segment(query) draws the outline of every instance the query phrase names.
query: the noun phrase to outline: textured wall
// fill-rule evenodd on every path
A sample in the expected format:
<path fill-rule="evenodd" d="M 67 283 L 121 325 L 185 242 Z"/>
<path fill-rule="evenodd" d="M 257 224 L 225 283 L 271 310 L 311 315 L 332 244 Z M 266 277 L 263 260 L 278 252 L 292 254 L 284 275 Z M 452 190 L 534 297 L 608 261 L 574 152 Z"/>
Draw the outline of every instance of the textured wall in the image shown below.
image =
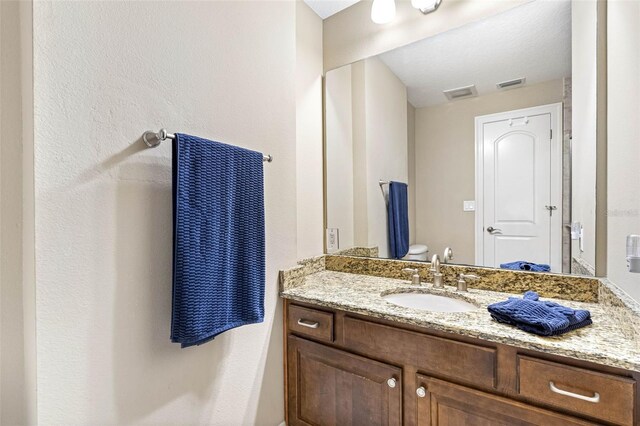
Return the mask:
<path fill-rule="evenodd" d="M 292 264 L 296 259 L 295 3 L 287 2 L 42 2 L 34 3 L 35 124 L 38 416 L 41 424 L 279 424 L 283 419 L 282 325 L 276 271 Z M 150 151 L 138 139 L 144 130 L 161 128 L 206 136 L 272 154 L 275 161 L 265 167 L 267 259 L 266 322 L 233 330 L 200 347 L 185 349 L 169 342 L 171 294 L 171 143 Z"/>

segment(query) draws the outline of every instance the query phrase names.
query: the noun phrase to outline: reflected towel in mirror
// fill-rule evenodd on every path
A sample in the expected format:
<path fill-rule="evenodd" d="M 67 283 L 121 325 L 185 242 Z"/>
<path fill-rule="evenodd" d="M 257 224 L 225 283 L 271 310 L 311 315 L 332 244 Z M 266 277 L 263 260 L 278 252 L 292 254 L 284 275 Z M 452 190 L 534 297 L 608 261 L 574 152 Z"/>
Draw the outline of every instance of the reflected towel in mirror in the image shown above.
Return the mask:
<path fill-rule="evenodd" d="M 407 183 L 391 181 L 389 185 L 388 212 L 388 231 L 390 254 L 391 258 L 399 259 L 404 257 L 408 253 L 409 247 L 409 230 L 408 207 Z"/>

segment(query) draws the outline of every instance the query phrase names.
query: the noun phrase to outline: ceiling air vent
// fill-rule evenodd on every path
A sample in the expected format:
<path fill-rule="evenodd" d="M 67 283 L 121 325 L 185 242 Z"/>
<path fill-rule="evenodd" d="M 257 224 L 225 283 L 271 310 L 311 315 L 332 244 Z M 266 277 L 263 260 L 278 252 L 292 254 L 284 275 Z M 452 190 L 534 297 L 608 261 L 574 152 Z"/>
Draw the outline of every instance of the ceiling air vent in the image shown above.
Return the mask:
<path fill-rule="evenodd" d="M 526 78 L 522 77 L 524 78 L 520 78 L 501 82 L 496 84 L 497 88 L 501 89 L 505 89 L 518 87 L 524 85 L 526 81 Z"/>
<path fill-rule="evenodd" d="M 445 96 L 446 96 L 448 100 L 456 100 L 464 98 L 474 97 L 478 95 L 475 85 L 467 86 L 453 89 L 445 90 L 443 92 Z"/>

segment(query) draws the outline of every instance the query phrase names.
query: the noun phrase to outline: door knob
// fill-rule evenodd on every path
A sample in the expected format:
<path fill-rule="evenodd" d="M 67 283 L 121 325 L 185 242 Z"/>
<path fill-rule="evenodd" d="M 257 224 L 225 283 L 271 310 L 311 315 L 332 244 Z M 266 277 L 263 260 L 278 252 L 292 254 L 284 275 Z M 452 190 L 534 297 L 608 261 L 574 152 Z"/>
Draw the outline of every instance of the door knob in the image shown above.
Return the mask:
<path fill-rule="evenodd" d="M 487 232 L 490 232 L 488 233 L 493 234 L 495 232 L 500 232 L 501 230 L 502 229 L 495 228 L 491 226 L 490 225 L 487 229 L 486 227 Z"/>
<path fill-rule="evenodd" d="M 396 386 L 396 380 L 395 378 L 391 378 L 387 380 L 387 385 L 391 388 L 395 388 Z"/>
<path fill-rule="evenodd" d="M 426 391 L 425 387 L 421 386 L 422 387 L 417 388 L 416 393 L 418 397 L 423 398 L 426 396 Z"/>

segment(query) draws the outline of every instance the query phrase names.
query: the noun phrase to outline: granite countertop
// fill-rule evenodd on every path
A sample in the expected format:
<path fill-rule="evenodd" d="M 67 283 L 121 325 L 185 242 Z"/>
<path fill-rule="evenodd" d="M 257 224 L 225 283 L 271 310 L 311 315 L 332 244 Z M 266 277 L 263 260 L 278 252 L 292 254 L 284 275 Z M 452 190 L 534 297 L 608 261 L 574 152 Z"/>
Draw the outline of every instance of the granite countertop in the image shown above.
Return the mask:
<path fill-rule="evenodd" d="M 510 296 L 522 297 L 520 295 L 470 288 L 468 293 L 459 294 L 453 287 L 434 289 L 431 285 L 413 286 L 405 280 L 323 270 L 304 275 L 296 286 L 285 287 L 280 291 L 283 298 L 394 321 L 485 340 L 625 369 L 640 371 L 640 337 L 629 318 L 627 307 L 546 298 L 576 309 L 586 309 L 591 311 L 593 325 L 556 337 L 541 337 L 521 331 L 511 326 L 498 323 L 492 319 L 486 309 L 489 304 L 504 300 Z M 393 305 L 382 298 L 381 294 L 407 291 L 422 292 L 460 298 L 478 305 L 478 310 L 462 313 L 443 313 L 420 310 Z"/>

